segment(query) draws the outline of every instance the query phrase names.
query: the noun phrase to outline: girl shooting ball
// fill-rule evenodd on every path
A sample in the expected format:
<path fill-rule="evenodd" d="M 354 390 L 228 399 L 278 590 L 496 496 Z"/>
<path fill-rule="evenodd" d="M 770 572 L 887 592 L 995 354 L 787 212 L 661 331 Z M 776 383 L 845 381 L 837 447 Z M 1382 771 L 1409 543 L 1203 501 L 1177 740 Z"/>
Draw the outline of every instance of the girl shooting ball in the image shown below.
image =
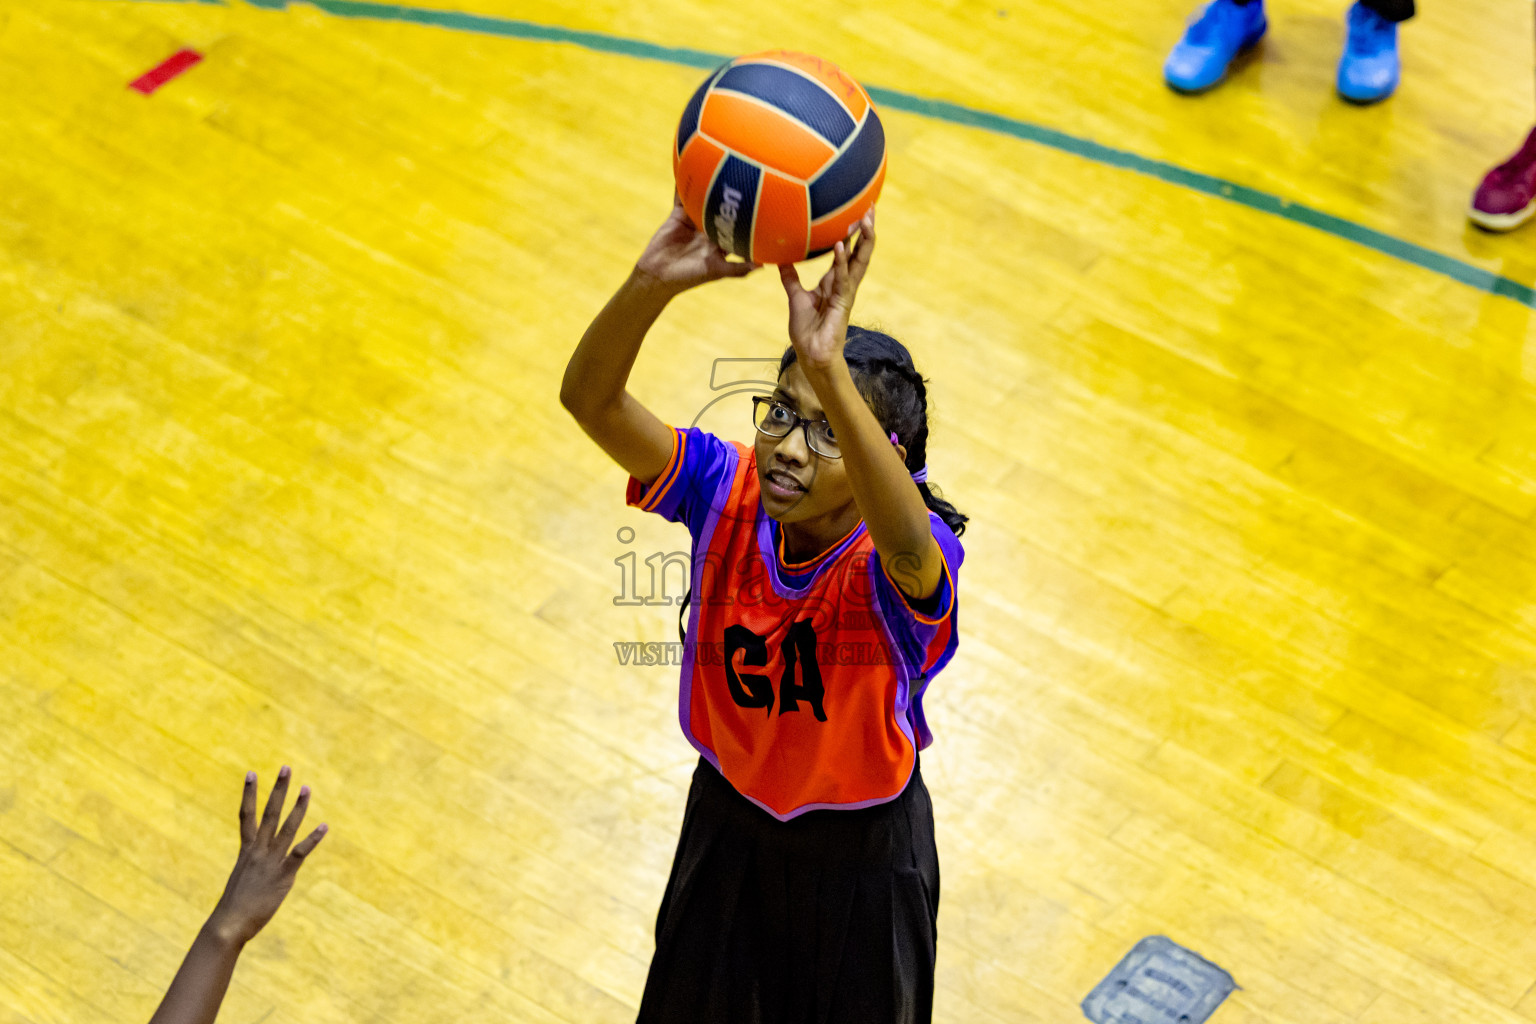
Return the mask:
<path fill-rule="evenodd" d="M 630 276 L 588 328 L 567 367 L 560 399 L 580 425 L 629 474 L 628 503 L 687 525 L 693 537 L 692 603 L 678 705 L 684 734 L 701 755 L 689 793 L 679 844 L 657 922 L 657 944 L 639 1012 L 639 1022 L 925 1022 L 931 1020 L 939 878 L 931 804 L 919 770 L 918 751 L 932 741 L 920 705 L 925 687 L 956 651 L 956 590 L 965 517 L 933 494 L 926 481 L 926 388 L 905 347 L 885 334 L 849 326 L 850 311 L 876 245 L 872 210 L 834 250 L 833 264 L 813 291 L 804 290 L 792 265 L 779 267 L 788 300 L 790 340 L 773 394 L 752 400 L 755 440 L 751 447 L 667 425 L 626 391 L 627 378 L 647 331 L 673 297 L 698 284 L 753 272 L 757 265 L 732 262 L 677 206 L 643 252 Z"/>

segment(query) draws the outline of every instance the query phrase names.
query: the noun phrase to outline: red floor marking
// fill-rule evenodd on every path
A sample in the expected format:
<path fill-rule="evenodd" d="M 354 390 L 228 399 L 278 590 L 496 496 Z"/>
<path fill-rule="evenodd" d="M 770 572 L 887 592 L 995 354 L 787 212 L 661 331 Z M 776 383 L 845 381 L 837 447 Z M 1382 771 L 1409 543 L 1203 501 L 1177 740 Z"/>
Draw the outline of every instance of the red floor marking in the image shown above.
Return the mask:
<path fill-rule="evenodd" d="M 201 61 L 203 56 L 192 49 L 182 49 L 159 65 L 130 83 L 129 87 L 149 96 L 161 86 Z"/>

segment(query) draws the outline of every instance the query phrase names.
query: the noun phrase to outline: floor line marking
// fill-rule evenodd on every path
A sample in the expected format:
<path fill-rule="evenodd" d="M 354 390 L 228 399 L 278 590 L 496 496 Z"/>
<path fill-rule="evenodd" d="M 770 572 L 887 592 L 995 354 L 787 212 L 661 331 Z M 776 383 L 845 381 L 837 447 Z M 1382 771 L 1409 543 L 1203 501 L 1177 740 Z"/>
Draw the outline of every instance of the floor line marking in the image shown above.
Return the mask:
<path fill-rule="evenodd" d="M 190 49 L 181 49 L 152 69 L 130 82 L 128 87 L 147 95 L 151 95 L 162 86 L 203 60 L 202 54 Z"/>
<path fill-rule="evenodd" d="M 960 126 L 977 128 L 1031 142 L 1115 168 L 1127 170 L 1309 227 L 1449 278 L 1480 291 L 1511 299 L 1536 310 L 1536 289 L 1454 257 L 1312 207 L 1264 191 L 1023 120 L 950 102 L 865 84 L 869 94 L 881 106 Z M 333 16 L 402 22 L 528 41 L 562 43 L 601 52 L 711 70 L 730 58 L 726 55 L 660 44 L 587 30 L 572 29 L 515 19 L 360 0 L 243 0 L 247 5 L 269 10 L 285 10 L 293 3 L 306 3 Z M 172 2 L 228 5 L 229 0 L 126 0 L 130 2 Z"/>

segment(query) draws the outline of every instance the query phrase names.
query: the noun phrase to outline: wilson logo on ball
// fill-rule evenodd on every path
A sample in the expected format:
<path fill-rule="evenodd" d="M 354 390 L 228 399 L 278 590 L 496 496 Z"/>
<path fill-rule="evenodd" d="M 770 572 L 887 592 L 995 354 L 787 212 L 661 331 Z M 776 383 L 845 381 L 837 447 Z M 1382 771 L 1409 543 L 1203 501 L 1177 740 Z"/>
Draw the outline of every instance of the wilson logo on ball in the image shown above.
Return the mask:
<path fill-rule="evenodd" d="M 737 57 L 712 73 L 690 99 L 680 121 L 673 156 L 678 191 L 689 219 L 712 235 L 721 248 L 741 258 L 764 264 L 792 263 L 823 254 L 846 235 L 878 198 L 887 168 L 884 129 L 865 89 L 833 64 L 808 54 L 778 50 Z"/>

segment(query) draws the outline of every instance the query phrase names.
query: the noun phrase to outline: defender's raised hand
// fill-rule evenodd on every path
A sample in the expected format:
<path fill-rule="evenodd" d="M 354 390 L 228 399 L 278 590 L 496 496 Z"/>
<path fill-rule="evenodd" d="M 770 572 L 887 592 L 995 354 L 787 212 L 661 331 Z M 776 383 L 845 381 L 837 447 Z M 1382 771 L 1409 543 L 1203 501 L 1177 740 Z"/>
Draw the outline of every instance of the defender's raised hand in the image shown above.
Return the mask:
<path fill-rule="evenodd" d="M 292 811 L 279 829 L 290 778 L 290 768 L 283 766 L 259 823 L 256 816 L 257 778 L 254 772 L 247 773 L 240 811 L 241 846 L 237 861 L 217 906 L 198 935 L 149 1024 L 213 1024 L 242 948 L 272 917 L 292 887 L 297 870 L 327 832 L 327 826 L 321 825 L 296 845 L 292 845 L 309 803 L 309 787 L 303 787 Z"/>
<path fill-rule="evenodd" d="M 291 812 L 278 828 L 290 782 L 290 768 L 282 767 L 258 824 L 256 816 L 258 783 L 255 771 L 247 773 L 240 812 L 241 850 L 214 915 L 218 928 L 227 936 L 241 943 L 251 940 L 272 917 L 292 887 L 299 867 L 327 833 L 327 826 L 321 825 L 296 845 L 292 845 L 309 806 L 310 787 L 302 786 Z"/>

